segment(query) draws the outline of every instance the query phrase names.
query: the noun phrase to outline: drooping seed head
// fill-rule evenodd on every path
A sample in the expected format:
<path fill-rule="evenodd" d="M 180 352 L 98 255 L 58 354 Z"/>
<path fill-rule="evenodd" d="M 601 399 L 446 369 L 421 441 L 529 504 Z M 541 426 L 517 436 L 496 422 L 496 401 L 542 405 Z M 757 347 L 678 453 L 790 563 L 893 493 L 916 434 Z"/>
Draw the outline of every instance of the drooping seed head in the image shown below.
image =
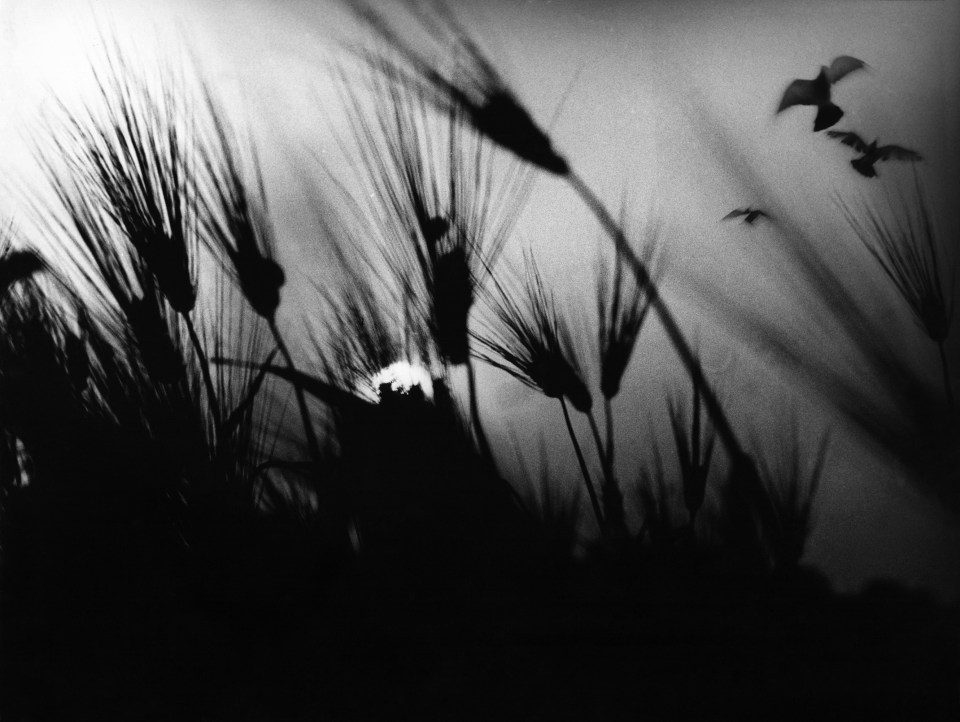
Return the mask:
<path fill-rule="evenodd" d="M 153 89 L 146 74 L 138 70 L 115 48 L 106 52 L 105 70 L 97 70 L 98 103 L 77 111 L 63 110 L 63 128 L 69 143 L 60 144 L 80 186 L 93 195 L 103 211 L 150 268 L 160 289 L 176 312 L 185 315 L 193 310 L 196 299 L 196 248 L 197 244 L 194 165 L 195 147 L 189 131 L 190 123 L 183 104 L 184 87 L 169 68 L 160 69 L 160 89 Z"/>
<path fill-rule="evenodd" d="M 352 0 L 352 9 L 359 19 L 401 59 L 396 63 L 373 51 L 362 57 L 370 66 L 387 70 L 393 81 L 419 90 L 432 104 L 443 112 L 459 107 L 479 131 L 496 143 L 537 166 L 554 174 L 565 175 L 570 172 L 568 164 L 554 149 L 548 136 L 538 126 L 470 35 L 442 2 L 434 2 L 429 13 L 408 4 L 408 9 L 423 32 L 423 43 L 417 46 L 403 39 L 384 16 L 361 0 Z M 436 58 L 448 58 L 452 48 L 456 62 L 452 65 Z M 431 57 L 426 49 L 431 47 L 437 57 Z"/>
<path fill-rule="evenodd" d="M 238 256 L 235 261 L 235 265 L 240 287 L 251 307 L 257 314 L 266 319 L 270 319 L 274 317 L 280 302 L 280 291 L 285 281 L 285 275 L 281 266 L 271 259 L 258 256 Z"/>
<path fill-rule="evenodd" d="M 254 153 L 252 164 L 254 180 L 248 180 L 242 167 L 238 144 L 222 110 L 208 91 L 206 99 L 210 125 L 204 138 L 202 153 L 206 175 L 200 188 L 201 226 L 205 243 L 233 275 L 254 311 L 267 320 L 273 320 L 280 302 L 280 289 L 284 282 L 284 271 L 275 260 L 275 239 L 267 208 L 266 193 L 259 164 Z"/>
<path fill-rule="evenodd" d="M 567 398 L 578 411 L 585 413 L 592 409 L 592 397 L 581 370 L 571 331 L 557 311 L 552 296 L 546 291 L 542 277 L 532 256 L 528 254 L 526 258 L 526 278 L 522 288 L 516 292 L 517 298 L 500 284 L 496 284 L 496 290 L 489 299 L 497 324 L 487 333 L 478 335 L 479 342 L 490 352 L 481 356 L 487 362 L 505 371 L 526 385 L 536 389 L 549 398 Z"/>

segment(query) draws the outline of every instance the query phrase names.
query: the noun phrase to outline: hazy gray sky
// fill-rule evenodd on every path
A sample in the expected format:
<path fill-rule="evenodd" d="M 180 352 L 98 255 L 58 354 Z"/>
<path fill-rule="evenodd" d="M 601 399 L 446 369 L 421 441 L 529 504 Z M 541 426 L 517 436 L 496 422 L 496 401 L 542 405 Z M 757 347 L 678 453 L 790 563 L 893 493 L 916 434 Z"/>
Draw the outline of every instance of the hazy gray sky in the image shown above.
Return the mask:
<path fill-rule="evenodd" d="M 567 0 L 460 3 L 458 10 L 538 121 L 549 127 L 557 146 L 608 203 L 617 206 L 625 191 L 639 212 L 655 206 L 666 222 L 671 281 L 668 290 L 689 325 L 699 318 L 685 269 L 716 276 L 787 314 L 803 314 L 778 295 L 750 245 L 774 242 L 767 230 L 717 222 L 731 208 L 750 204 L 754 199 L 691 111 L 703 107 L 723 126 L 733 147 L 790 208 L 815 221 L 816 232 L 854 244 L 830 202 L 830 193 L 872 192 L 848 164 L 851 152 L 812 130 L 813 109 L 796 107 L 774 118 L 781 92 L 792 77 L 811 78 L 837 54 L 850 54 L 867 61 L 871 70 L 851 76 L 835 88 L 834 99 L 847 113 L 838 126 L 919 150 L 926 157 L 922 172 L 936 199 L 942 232 L 956 238 L 960 220 L 949 199 L 960 197 L 957 88 L 960 83 L 960 1 L 803 2 L 730 1 L 590 2 Z M 57 96 L 74 103 L 90 92 L 86 60 L 101 44 L 94 17 L 145 56 L 156 46 L 166 53 L 185 36 L 215 88 L 256 132 L 290 279 L 283 309 L 292 325 L 305 310 L 295 282 L 314 268 L 302 262 L 305 246 L 323 262 L 311 190 L 303 182 L 317 156 L 349 187 L 353 184 L 339 158 L 340 144 L 350 134 L 329 69 L 351 27 L 337 4 L 321 0 L 99 0 L 0 0 L 0 148 L 7 183 L 18 189 L 38 180 L 24 136 L 36 130 L 38 114 Z M 890 572 L 912 581 L 960 592 L 955 550 L 960 547 L 960 532 L 899 485 L 860 443 L 841 432 L 831 456 L 835 468 L 825 486 L 811 559 L 853 583 L 873 574 Z M 599 230 L 571 192 L 556 180 L 543 177 L 504 257 L 509 261 L 532 246 L 558 293 L 574 307 L 582 306 L 584 288 L 592 288 Z M 504 418 L 527 443 L 542 433 L 557 468 L 572 460 L 556 405 L 529 393 L 497 371 L 482 370 L 483 415 Z M 641 409 L 660 409 L 671 357 L 654 330 L 643 340 L 632 370 L 633 387 L 617 401 L 623 446 L 638 449 L 643 431 L 630 422 Z M 726 382 L 750 390 L 749 399 L 733 409 L 737 419 L 758 424 L 768 419 L 783 392 L 775 381 L 747 368 Z M 699 332 L 707 365 L 717 373 L 736 373 L 732 352 L 715 327 L 704 325 Z M 877 280 L 872 268 L 858 268 L 856 252 L 850 256 L 852 284 Z M 891 298 L 888 310 L 907 338 L 916 331 Z M 16 219 L 23 214 L 15 194 L 7 193 L 2 212 Z M 882 167 L 883 179 L 910 178 L 905 168 Z M 490 431 L 507 455 L 510 447 L 506 427 Z M 919 349 L 917 367 L 930 362 Z"/>

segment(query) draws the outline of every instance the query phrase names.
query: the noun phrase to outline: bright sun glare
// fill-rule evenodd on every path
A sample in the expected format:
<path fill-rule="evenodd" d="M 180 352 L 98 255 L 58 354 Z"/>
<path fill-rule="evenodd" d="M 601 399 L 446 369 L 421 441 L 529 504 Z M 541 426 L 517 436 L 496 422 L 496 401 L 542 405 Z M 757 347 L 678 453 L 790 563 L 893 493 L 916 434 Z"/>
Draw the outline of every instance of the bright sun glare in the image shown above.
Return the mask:
<path fill-rule="evenodd" d="M 380 400 L 377 391 L 382 384 L 389 384 L 393 391 L 409 391 L 413 386 L 418 385 L 428 399 L 432 399 L 433 395 L 432 379 L 429 373 L 424 367 L 401 360 L 386 367 L 370 377 L 369 383 L 372 390 L 372 400 Z"/>

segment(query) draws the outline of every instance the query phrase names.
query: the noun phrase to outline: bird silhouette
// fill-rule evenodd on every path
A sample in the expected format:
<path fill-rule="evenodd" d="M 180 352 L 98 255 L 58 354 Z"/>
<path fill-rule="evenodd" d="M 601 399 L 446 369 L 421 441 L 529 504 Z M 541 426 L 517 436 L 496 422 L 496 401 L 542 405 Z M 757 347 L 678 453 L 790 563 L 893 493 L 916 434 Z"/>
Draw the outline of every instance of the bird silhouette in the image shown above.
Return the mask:
<path fill-rule="evenodd" d="M 828 136 L 837 139 L 843 144 L 854 148 L 861 156 L 850 161 L 856 171 L 866 177 L 877 177 L 875 163 L 879 161 L 893 160 L 914 161 L 922 161 L 922 156 L 917 152 L 895 145 L 878 146 L 878 138 L 868 144 L 855 133 L 847 131 L 828 131 Z"/>
<path fill-rule="evenodd" d="M 837 123 L 844 113 L 838 106 L 831 102 L 831 86 L 853 71 L 866 67 L 864 62 L 856 58 L 844 55 L 834 59 L 829 66 L 821 66 L 820 72 L 814 80 L 795 79 L 787 87 L 782 97 L 777 113 L 795 105 L 817 105 L 818 110 L 814 123 L 814 132 L 828 128 Z"/>
<path fill-rule="evenodd" d="M 761 210 L 752 208 L 744 208 L 742 209 L 735 209 L 722 218 L 721 220 L 727 220 L 742 216 L 744 223 L 751 225 L 760 217 L 769 217 L 768 214 Z"/>

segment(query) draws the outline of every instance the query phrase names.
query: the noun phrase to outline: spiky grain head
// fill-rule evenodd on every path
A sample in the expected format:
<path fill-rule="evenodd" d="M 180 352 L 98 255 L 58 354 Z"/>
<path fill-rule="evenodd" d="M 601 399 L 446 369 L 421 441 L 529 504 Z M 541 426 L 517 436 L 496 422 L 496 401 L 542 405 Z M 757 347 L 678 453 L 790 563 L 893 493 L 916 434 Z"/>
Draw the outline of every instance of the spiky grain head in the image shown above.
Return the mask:
<path fill-rule="evenodd" d="M 106 55 L 102 68 L 94 72 L 99 93 L 83 110 L 71 111 L 61 106 L 60 131 L 57 142 L 80 186 L 95 196 L 97 204 L 146 263 L 171 307 L 180 314 L 190 314 L 196 302 L 196 259 L 197 245 L 194 168 L 196 155 L 182 77 L 169 68 L 160 68 L 155 79 L 133 65 L 115 45 Z"/>
<path fill-rule="evenodd" d="M 597 336 L 600 360 L 600 388 L 605 398 L 612 399 L 619 393 L 623 376 L 634 350 L 649 309 L 649 298 L 633 274 L 625 273 L 622 257 L 617 254 L 611 282 L 609 269 L 601 263 L 597 277 L 596 295 L 598 320 L 598 331 Z M 654 253 L 656 249 L 657 230 L 654 226 L 646 238 L 641 256 L 655 283 L 661 274 L 661 267 L 655 263 Z"/>
<path fill-rule="evenodd" d="M 478 131 L 519 157 L 551 173 L 564 176 L 570 171 L 566 160 L 556 152 L 548 135 L 538 126 L 477 44 L 444 3 L 437 0 L 426 10 L 408 1 L 406 8 L 421 30 L 422 42 L 413 43 L 402 38 L 387 18 L 362 0 L 352 0 L 351 5 L 356 15 L 395 56 L 396 61 L 383 52 L 369 51 L 361 53 L 361 58 L 374 67 L 388 67 L 393 80 L 409 88 L 415 88 L 440 110 L 460 109 Z"/>
<path fill-rule="evenodd" d="M 276 242 L 267 207 L 266 193 L 260 168 L 255 153 L 250 161 L 253 171 L 253 181 L 247 178 L 243 168 L 239 146 L 223 110 L 207 89 L 206 95 L 207 121 L 203 130 L 201 154 L 204 172 L 199 184 L 200 225 L 204 242 L 236 280 L 249 304 L 257 314 L 269 321 L 274 320 L 280 301 L 280 291 L 285 281 L 284 271 L 275 259 Z"/>
<path fill-rule="evenodd" d="M 413 313 L 413 320 L 429 332 L 441 360 L 454 365 L 466 363 L 469 357 L 468 319 L 478 290 L 484 285 L 530 191 L 530 174 L 514 161 L 503 168 L 488 141 L 473 128 L 462 107 L 452 106 L 437 115 L 423 88 L 404 86 L 396 68 L 381 61 L 367 79 L 374 101 L 371 108 L 352 88 L 347 90 L 347 100 L 367 191 L 363 206 L 375 222 L 370 225 L 394 281 Z"/>
<path fill-rule="evenodd" d="M 523 383 L 551 398 L 566 398 L 578 410 L 585 413 L 592 408 L 592 396 L 584 378 L 570 326 L 558 312 L 552 294 L 547 291 L 540 271 L 532 255 L 528 253 L 525 259 L 525 275 L 522 287 L 510 290 L 498 282 L 488 299 L 496 322 L 488 331 L 478 335 L 479 343 L 487 350 L 481 356 L 485 361 L 505 371 Z"/>
<path fill-rule="evenodd" d="M 62 241 L 57 250 L 65 257 L 58 260 L 64 277 L 72 280 L 71 288 L 62 288 L 72 297 L 85 299 L 84 304 L 95 310 L 98 325 L 102 325 L 131 369 L 141 365 L 154 382 L 173 383 L 182 377 L 183 359 L 178 325 L 171 315 L 172 309 L 148 260 L 149 254 L 142 253 L 115 216 L 115 207 L 109 193 L 105 192 L 97 161 L 71 145 L 69 135 L 52 135 L 49 147 L 39 149 L 39 159 L 61 208 L 43 209 L 43 225 Z M 65 167 L 55 164 L 60 158 L 66 163 Z"/>

